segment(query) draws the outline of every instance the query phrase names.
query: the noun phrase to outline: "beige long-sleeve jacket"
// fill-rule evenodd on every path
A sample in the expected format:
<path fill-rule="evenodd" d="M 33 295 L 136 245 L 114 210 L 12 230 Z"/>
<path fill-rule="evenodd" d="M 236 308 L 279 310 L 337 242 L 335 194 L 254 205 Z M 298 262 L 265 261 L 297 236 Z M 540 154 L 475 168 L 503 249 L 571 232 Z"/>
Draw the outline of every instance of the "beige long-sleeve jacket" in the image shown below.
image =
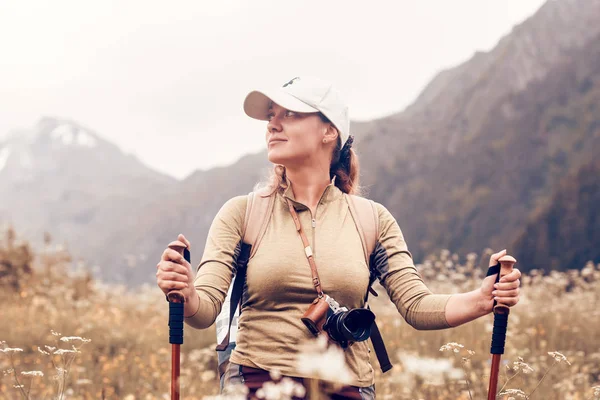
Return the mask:
<path fill-rule="evenodd" d="M 331 183 L 325 190 L 313 216 L 309 208 L 295 201 L 291 188 L 282 194 L 276 194 L 274 209 L 264 236 L 259 247 L 247 267 L 247 283 L 242 301 L 242 311 L 239 318 L 236 347 L 230 358 L 231 362 L 267 370 L 278 369 L 283 375 L 302 376 L 296 369 L 296 359 L 301 343 L 313 338 L 300 318 L 316 296 L 303 246 L 287 206 L 286 197 L 293 202 L 312 249 L 324 292 L 349 309 L 363 306 L 369 280 L 369 268 L 366 264 L 359 234 L 342 192 Z M 449 327 L 445 317 L 445 306 L 450 295 L 434 295 L 425 285 L 417 272 L 402 233 L 395 219 L 385 207 L 376 203 L 379 214 L 379 234 L 378 248 L 384 256 L 379 258 L 377 269 L 379 279 L 404 319 L 417 329 L 440 329 Z M 185 322 L 192 327 L 203 329 L 212 325 L 220 311 L 235 272 L 235 261 L 240 251 L 247 196 L 230 199 L 217 214 L 211 226 L 203 256 L 195 280 L 195 286 L 200 298 L 199 310 Z M 347 363 L 352 374 L 352 385 L 364 387 L 374 384 L 374 374 L 366 341 L 353 344 L 345 351 Z"/>

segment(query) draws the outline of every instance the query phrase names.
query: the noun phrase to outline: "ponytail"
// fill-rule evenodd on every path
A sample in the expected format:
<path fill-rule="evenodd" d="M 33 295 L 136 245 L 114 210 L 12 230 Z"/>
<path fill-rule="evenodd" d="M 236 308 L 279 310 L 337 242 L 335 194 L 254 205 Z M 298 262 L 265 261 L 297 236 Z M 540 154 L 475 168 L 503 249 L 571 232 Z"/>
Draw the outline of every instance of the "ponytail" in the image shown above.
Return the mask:
<path fill-rule="evenodd" d="M 338 141 L 338 145 L 333 154 L 330 170 L 330 176 L 332 179 L 335 175 L 335 184 L 343 193 L 360 195 L 359 178 L 359 163 L 357 153 L 351 148 L 355 137 L 349 136 L 344 146 L 340 148 L 341 141 Z"/>

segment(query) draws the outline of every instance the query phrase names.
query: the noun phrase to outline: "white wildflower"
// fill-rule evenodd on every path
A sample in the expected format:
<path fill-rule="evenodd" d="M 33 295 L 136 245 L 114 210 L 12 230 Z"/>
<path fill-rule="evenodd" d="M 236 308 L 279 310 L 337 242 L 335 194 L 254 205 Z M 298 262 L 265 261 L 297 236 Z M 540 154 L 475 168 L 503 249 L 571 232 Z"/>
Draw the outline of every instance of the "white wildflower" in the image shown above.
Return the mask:
<path fill-rule="evenodd" d="M 51 334 L 54 336 L 62 336 L 62 334 L 57 332 L 53 330 L 51 330 Z"/>
<path fill-rule="evenodd" d="M 571 365 L 571 364 L 564 355 L 558 352 L 548 352 L 549 355 L 554 358 L 555 361 L 559 363 L 564 361 L 565 362 L 569 365 Z"/>
<path fill-rule="evenodd" d="M 326 336 L 322 334 L 307 347 L 305 351 L 299 353 L 297 360 L 298 372 L 311 377 L 327 381 L 348 384 L 351 380 L 351 374 L 349 369 L 346 364 L 344 351 L 336 345 L 328 346 L 328 340 Z"/>
<path fill-rule="evenodd" d="M 280 380 L 282 376 L 281 372 L 277 369 L 274 369 L 270 371 L 270 378 L 274 381 L 278 381 Z"/>
<path fill-rule="evenodd" d="M 265 382 L 261 388 L 256 393 L 257 397 L 266 400 L 288 400 L 295 396 L 296 397 L 304 397 L 305 393 L 305 389 L 302 385 L 287 377 L 285 377 L 279 382 Z"/>
<path fill-rule="evenodd" d="M 38 346 L 38 351 L 41 353 L 46 355 L 50 355 L 50 353 L 44 350 L 43 350 L 39 347 Z"/>
<path fill-rule="evenodd" d="M 13 385 L 14 388 L 23 388 L 26 386 L 22 385 Z"/>
<path fill-rule="evenodd" d="M 80 351 L 69 349 L 59 349 L 55 351 L 54 352 L 53 354 L 57 355 L 61 355 L 71 353 L 77 353 Z"/>
<path fill-rule="evenodd" d="M 82 343 L 87 343 L 91 342 L 91 339 L 81 338 L 83 337 L 71 336 L 64 336 L 66 337 L 61 337 L 61 339 L 60 340 L 64 342 L 79 341 L 84 342 Z"/>
<path fill-rule="evenodd" d="M 0 351 L 6 353 L 10 353 L 23 352 L 23 349 L 19 348 L 14 348 L 6 347 L 8 348 L 0 349 Z"/>
<path fill-rule="evenodd" d="M 22 371 L 21 374 L 27 376 L 36 376 L 43 377 L 44 375 L 42 371 Z"/>
<path fill-rule="evenodd" d="M 443 352 L 444 351 L 452 351 L 456 353 L 458 353 L 462 347 L 463 348 L 465 347 L 461 344 L 455 342 L 451 342 L 440 347 L 439 351 Z"/>
<path fill-rule="evenodd" d="M 527 363 L 525 363 L 523 358 L 522 357 L 518 357 L 518 361 L 513 362 L 513 367 L 511 368 L 515 371 L 522 372 L 525 374 L 527 374 L 534 371 Z"/>
<path fill-rule="evenodd" d="M 518 389 L 506 389 L 506 390 L 500 393 L 500 395 L 504 395 L 517 396 L 520 398 L 527 399 L 527 396 L 522 390 Z"/>

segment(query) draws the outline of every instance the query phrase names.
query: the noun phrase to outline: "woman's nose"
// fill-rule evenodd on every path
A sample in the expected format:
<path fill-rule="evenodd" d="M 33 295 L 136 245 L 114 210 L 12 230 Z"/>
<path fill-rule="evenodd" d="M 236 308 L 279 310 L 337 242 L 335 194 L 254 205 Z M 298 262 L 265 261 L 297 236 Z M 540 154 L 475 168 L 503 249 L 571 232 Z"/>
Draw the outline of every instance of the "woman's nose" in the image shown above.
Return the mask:
<path fill-rule="evenodd" d="M 281 131 L 281 125 L 277 117 L 272 117 L 270 121 L 268 123 L 267 128 L 268 132 L 277 132 Z"/>

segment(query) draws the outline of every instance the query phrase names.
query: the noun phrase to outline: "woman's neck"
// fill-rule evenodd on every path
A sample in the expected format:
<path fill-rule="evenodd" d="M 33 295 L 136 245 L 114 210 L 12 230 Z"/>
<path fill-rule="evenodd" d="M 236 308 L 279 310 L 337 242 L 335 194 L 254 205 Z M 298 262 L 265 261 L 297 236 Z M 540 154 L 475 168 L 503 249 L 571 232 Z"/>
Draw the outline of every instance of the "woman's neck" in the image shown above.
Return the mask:
<path fill-rule="evenodd" d="M 288 179 L 292 184 L 292 188 L 296 201 L 309 207 L 314 214 L 318 203 L 326 188 L 331 182 L 328 169 L 327 171 L 320 169 L 309 169 L 291 170 L 286 168 L 286 174 Z"/>

